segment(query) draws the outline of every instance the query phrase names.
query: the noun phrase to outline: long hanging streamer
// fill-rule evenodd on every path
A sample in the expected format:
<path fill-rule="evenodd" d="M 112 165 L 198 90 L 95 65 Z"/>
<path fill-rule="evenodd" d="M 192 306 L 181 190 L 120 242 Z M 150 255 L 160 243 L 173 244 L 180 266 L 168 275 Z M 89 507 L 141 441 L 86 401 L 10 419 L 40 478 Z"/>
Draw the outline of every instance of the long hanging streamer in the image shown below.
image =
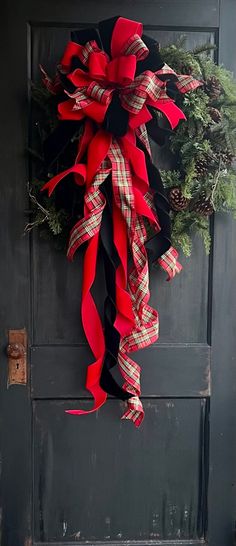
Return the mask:
<path fill-rule="evenodd" d="M 158 339 L 159 325 L 158 313 L 149 304 L 149 264 L 156 261 L 168 274 L 168 279 L 172 279 L 181 270 L 177 252 L 171 245 L 169 206 L 159 172 L 152 163 L 149 135 L 158 142 L 163 136 L 163 129 L 158 128 L 155 111 L 163 113 L 172 131 L 185 116 L 171 97 L 196 89 L 201 83 L 189 75 L 179 75 L 161 61 L 156 41 L 142 35 L 143 24 L 119 17 L 100 22 L 98 31 L 91 29 L 73 32 L 58 69 L 56 78 L 52 81 L 41 67 L 44 83 L 53 94 L 64 92 L 64 100 L 58 104 L 58 118 L 68 123 L 61 130 L 60 141 L 58 145 L 58 129 L 45 148 L 50 163 L 50 154 L 65 143 L 75 129 L 83 122 L 84 127 L 74 165 L 50 179 L 43 187 L 50 196 L 62 179 L 73 173 L 75 183 L 85 187 L 84 200 L 84 215 L 71 230 L 68 246 L 67 256 L 71 261 L 80 245 L 86 243 L 83 278 L 81 311 L 84 331 L 94 357 L 94 362 L 88 366 L 86 384 L 94 399 L 92 410 L 68 410 L 68 413 L 81 415 L 95 411 L 105 403 L 108 393 L 126 401 L 127 408 L 122 418 L 132 420 L 138 428 L 145 415 L 140 397 L 140 367 L 131 357 L 129 353 L 148 346 Z M 101 245 L 104 261 L 107 292 L 104 308 L 104 328 L 91 291 L 95 279 L 98 249 Z M 124 382 L 122 388 L 114 378 L 111 370 L 117 365 Z M 154 234 L 150 240 L 147 236 L 147 225 L 150 225 Z"/>

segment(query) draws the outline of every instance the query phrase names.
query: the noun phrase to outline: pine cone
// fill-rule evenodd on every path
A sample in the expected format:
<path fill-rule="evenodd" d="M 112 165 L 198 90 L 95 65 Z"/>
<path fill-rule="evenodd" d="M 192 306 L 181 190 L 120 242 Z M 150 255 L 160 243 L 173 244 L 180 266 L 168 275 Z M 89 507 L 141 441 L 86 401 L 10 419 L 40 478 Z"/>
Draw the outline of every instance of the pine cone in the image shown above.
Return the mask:
<path fill-rule="evenodd" d="M 215 123 L 219 123 L 221 121 L 222 117 L 221 113 L 217 108 L 211 107 L 209 109 L 209 113 L 211 117 L 211 118 Z"/>
<path fill-rule="evenodd" d="M 208 78 L 205 83 L 205 90 L 209 97 L 213 100 L 214 100 L 218 99 L 222 91 L 222 87 L 220 83 L 219 79 L 214 76 L 212 76 Z"/>
<path fill-rule="evenodd" d="M 169 195 L 169 201 L 171 209 L 177 211 L 186 210 L 188 206 L 189 202 L 189 199 L 183 196 L 181 189 L 179 187 L 175 187 L 170 190 Z"/>
<path fill-rule="evenodd" d="M 187 75 L 192 75 L 193 73 L 193 67 L 189 65 L 181 64 L 181 73 L 186 75 L 189 74 Z"/>
<path fill-rule="evenodd" d="M 207 174 L 209 167 L 209 159 L 205 158 L 207 157 L 203 157 L 198 159 L 197 160 L 195 166 L 195 170 L 198 177 L 203 177 Z"/>
<path fill-rule="evenodd" d="M 201 193 L 198 198 L 194 203 L 192 209 L 193 211 L 198 213 L 203 216 L 209 216 L 214 212 L 214 208 L 212 204 L 211 199 L 208 197 L 207 197 L 205 193 Z"/>
<path fill-rule="evenodd" d="M 233 161 L 234 157 L 232 153 L 230 151 L 226 150 L 223 152 L 222 150 L 219 155 L 224 165 L 230 165 Z"/>

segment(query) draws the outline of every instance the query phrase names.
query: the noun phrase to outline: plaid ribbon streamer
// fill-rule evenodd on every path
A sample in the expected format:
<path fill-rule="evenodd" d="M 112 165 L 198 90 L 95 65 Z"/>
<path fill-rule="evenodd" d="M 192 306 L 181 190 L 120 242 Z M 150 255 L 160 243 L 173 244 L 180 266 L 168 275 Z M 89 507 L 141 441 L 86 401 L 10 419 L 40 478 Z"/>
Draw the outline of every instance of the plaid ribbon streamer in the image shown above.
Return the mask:
<path fill-rule="evenodd" d="M 168 74 L 176 76 L 177 80 L 175 84 L 179 92 L 183 93 L 183 94 L 195 89 L 201 84 L 198 80 L 194 79 L 192 75 L 186 75 L 178 74 L 170 67 L 165 63 L 163 67 L 157 71 L 156 70 L 156 74 L 161 75 L 168 75 Z"/>
<path fill-rule="evenodd" d="M 85 209 L 87 212 L 83 218 L 76 223 L 71 232 L 68 245 L 67 256 L 71 261 L 77 249 L 85 242 L 93 237 L 100 229 L 103 211 L 106 204 L 106 200 L 99 187 L 105 181 L 111 170 L 108 165 L 108 161 L 104 161 L 101 166 L 99 171 L 94 178 L 92 184 L 87 189 L 84 197 Z"/>
<path fill-rule="evenodd" d="M 144 146 L 150 157 L 151 157 L 151 151 L 149 139 L 147 130 L 145 124 L 141 124 L 136 130 L 136 135 Z"/>
<path fill-rule="evenodd" d="M 150 295 L 149 290 L 149 278 L 148 263 L 145 245 L 147 236 L 143 218 L 137 214 L 134 204 L 134 198 L 132 176 L 130 168 L 129 161 L 124 158 L 123 153 L 118 142 L 114 138 L 108 154 L 112 167 L 112 177 L 113 191 L 116 203 L 120 209 L 127 226 L 128 238 L 132 255 L 134 266 L 128 277 L 128 287 L 131 297 L 133 310 L 135 318 L 135 326 L 130 334 L 121 339 L 118 360 L 120 370 L 125 382 L 122 388 L 133 395 L 127 402 L 128 408 L 122 419 L 129 419 L 133 421 L 136 426 L 140 425 L 144 417 L 144 413 L 140 397 L 140 367 L 128 355 L 128 353 L 144 348 L 156 341 L 158 337 L 159 327 L 158 313 L 148 305 Z"/>
<path fill-rule="evenodd" d="M 159 265 L 160 265 L 165 272 L 167 272 L 168 276 L 167 280 L 169 281 L 170 280 L 174 278 L 176 274 L 180 273 L 182 269 L 182 265 L 178 262 L 178 253 L 175 248 L 171 246 L 158 260 Z"/>

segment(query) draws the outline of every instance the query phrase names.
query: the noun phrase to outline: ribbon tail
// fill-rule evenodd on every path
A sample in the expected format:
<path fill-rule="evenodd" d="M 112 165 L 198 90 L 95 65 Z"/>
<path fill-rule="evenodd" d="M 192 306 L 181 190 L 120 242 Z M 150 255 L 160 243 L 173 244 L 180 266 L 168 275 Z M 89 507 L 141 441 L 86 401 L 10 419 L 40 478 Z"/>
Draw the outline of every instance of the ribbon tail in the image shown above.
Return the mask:
<path fill-rule="evenodd" d="M 45 184 L 43 186 L 40 191 L 44 191 L 47 190 L 48 192 L 48 196 L 50 197 L 57 186 L 61 181 L 64 178 L 73 173 L 76 174 L 77 178 L 77 184 L 82 185 L 85 183 L 86 175 L 86 166 L 83 164 L 78 164 L 74 165 L 70 168 L 60 173 L 52 178 Z"/>
<path fill-rule="evenodd" d="M 69 410 L 66 412 L 78 415 L 94 412 L 106 402 L 107 394 L 102 388 L 100 383 L 105 353 L 105 341 L 103 329 L 100 317 L 91 293 L 91 289 L 95 280 L 97 259 L 99 238 L 103 211 L 106 205 L 106 200 L 99 187 L 104 181 L 110 173 L 110 169 L 104 159 L 106 155 L 105 149 L 101 144 L 100 151 L 100 162 L 90 166 L 90 184 L 88 184 L 85 196 L 85 216 L 72 230 L 70 237 L 68 248 L 68 256 L 71 260 L 78 247 L 86 240 L 88 240 L 88 245 L 85 253 L 84 260 L 81 312 L 83 327 L 87 340 L 96 360 L 88 366 L 86 382 L 86 387 L 94 398 L 94 405 L 92 409 L 88 410 Z"/>
<path fill-rule="evenodd" d="M 144 244 L 146 240 L 146 231 L 142 217 L 142 214 L 155 222 L 155 218 L 152 212 L 147 210 L 147 206 L 142 194 L 148 187 L 148 181 L 144 154 L 133 145 L 132 139 L 122 139 L 121 143 L 125 153 L 125 157 L 118 142 L 114 140 L 108 154 L 112 164 L 112 180 L 115 204 L 119 213 L 118 218 L 122 218 L 125 227 L 126 237 L 129 243 L 133 264 L 131 272 L 127 275 L 127 261 L 123 262 L 125 277 L 132 303 L 132 310 L 135 318 L 132 330 L 121 336 L 119 356 L 118 358 L 120 371 L 125 381 L 123 388 L 130 395 L 127 402 L 128 408 L 122 418 L 134 421 L 135 427 L 140 425 L 144 417 L 144 413 L 140 396 L 140 367 L 128 355 L 129 353 L 145 347 L 154 342 L 158 337 L 159 322 L 157 313 L 148 304 L 150 295 L 149 288 L 148 259 Z M 134 192 L 134 183 L 135 177 L 131 173 L 131 165 L 135 171 L 137 185 L 141 188 Z M 116 243 L 122 256 L 123 252 L 120 246 L 120 237 Z M 139 160 L 137 166 L 135 159 Z"/>
<path fill-rule="evenodd" d="M 161 266 L 164 271 L 168 273 L 167 281 L 168 281 L 172 280 L 175 276 L 176 274 L 180 273 L 182 269 L 182 265 L 178 262 L 178 253 L 176 249 L 174 247 L 170 246 L 170 247 L 158 260 L 159 265 Z"/>
<path fill-rule="evenodd" d="M 112 219 L 112 194 L 111 181 L 110 177 L 104 185 L 103 183 L 102 191 L 106 197 L 106 206 L 103 215 L 101 229 L 101 242 L 107 292 L 107 295 L 104 306 L 104 326 L 106 349 L 100 382 L 101 387 L 109 394 L 124 400 L 128 398 L 129 394 L 124 391 L 114 378 L 111 371 L 117 364 L 120 340 L 120 334 L 115 323 L 117 315 L 117 305 L 116 282 L 117 271 L 120 266 L 120 260 L 114 242 Z"/>
<path fill-rule="evenodd" d="M 117 269 L 116 274 L 116 298 L 117 314 L 115 322 L 115 326 L 122 337 L 130 333 L 134 325 L 134 317 L 131 297 L 127 289 L 127 239 L 127 235 L 125 223 L 121 213 L 114 200 L 113 201 L 113 215 L 114 237 L 114 241 L 120 260 L 120 265 Z"/>
<path fill-rule="evenodd" d="M 153 102 L 149 101 L 150 106 L 151 106 L 157 109 L 163 113 L 169 122 L 172 129 L 175 129 L 181 119 L 186 120 L 186 117 L 182 110 L 172 101 L 160 102 L 162 101 L 157 100 L 156 102 L 152 101 Z"/>
<path fill-rule="evenodd" d="M 82 321 L 85 334 L 96 359 L 93 363 L 88 366 L 86 382 L 86 388 L 92 395 L 94 399 L 94 405 L 92 409 L 88 410 L 84 410 L 80 409 L 76 410 L 66 410 L 66 413 L 80 415 L 92 413 L 102 406 L 105 402 L 107 398 L 107 395 L 100 385 L 100 379 L 105 351 L 105 341 L 101 321 L 94 301 L 90 291 L 95 278 L 97 255 L 99 234 L 96 234 L 89 242 L 85 255 L 84 260 L 83 287 L 82 290 L 82 303 L 81 307 Z"/>

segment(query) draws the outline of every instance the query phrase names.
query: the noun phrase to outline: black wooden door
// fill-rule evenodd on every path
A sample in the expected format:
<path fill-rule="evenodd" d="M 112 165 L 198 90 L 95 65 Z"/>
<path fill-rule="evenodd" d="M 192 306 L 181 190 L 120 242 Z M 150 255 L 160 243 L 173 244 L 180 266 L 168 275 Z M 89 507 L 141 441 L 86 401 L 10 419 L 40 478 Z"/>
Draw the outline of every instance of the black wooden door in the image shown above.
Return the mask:
<path fill-rule="evenodd" d="M 170 286 L 156 270 L 151 277 L 152 303 L 160 312 L 161 331 L 159 343 L 136 356 L 143 369 L 142 391 L 146 415 L 142 428 L 136 431 L 130 422 L 120 421 L 122 409 L 118 401 L 111 399 L 98 413 L 83 417 L 70 416 L 64 413 L 66 408 L 89 407 L 91 402 L 84 388 L 86 366 L 92 360 L 82 332 L 80 318 L 81 258 L 77 258 L 73 264 L 35 233 L 32 238 L 22 237 L 25 220 L 24 209 L 28 208 L 26 186 L 28 165 L 24 154 L 30 125 L 27 102 L 28 79 L 38 79 L 38 63 L 42 63 L 49 71 L 60 56 L 72 29 L 118 14 L 141 21 L 146 25 L 146 30 L 163 44 L 174 41 L 181 34 L 186 34 L 188 47 L 208 41 L 219 44 L 219 59 L 232 69 L 236 66 L 235 32 L 236 0 L 128 0 L 120 1 L 96 0 L 38 1 L 5 2 L 1 33 L 4 39 L 1 55 L 2 70 L 1 99 L 1 274 L 1 396 L 2 444 L 1 545 L 8 546 L 95 544 L 164 544 L 199 545 L 208 541 L 211 546 L 233 546 L 234 539 L 235 496 L 234 492 L 235 456 L 235 343 L 234 326 L 236 303 L 233 276 L 236 269 L 236 222 L 224 216 L 216 218 L 211 228 L 214 233 L 213 253 L 206 258 L 201 244 L 196 239 L 193 257 L 189 260 L 182 259 L 184 271 Z M 27 386 L 7 384 L 7 360 L 4 353 L 8 329 L 27 327 L 29 338 L 29 378 Z M 103 278 L 100 270 L 96 294 L 98 304 L 102 306 Z"/>

